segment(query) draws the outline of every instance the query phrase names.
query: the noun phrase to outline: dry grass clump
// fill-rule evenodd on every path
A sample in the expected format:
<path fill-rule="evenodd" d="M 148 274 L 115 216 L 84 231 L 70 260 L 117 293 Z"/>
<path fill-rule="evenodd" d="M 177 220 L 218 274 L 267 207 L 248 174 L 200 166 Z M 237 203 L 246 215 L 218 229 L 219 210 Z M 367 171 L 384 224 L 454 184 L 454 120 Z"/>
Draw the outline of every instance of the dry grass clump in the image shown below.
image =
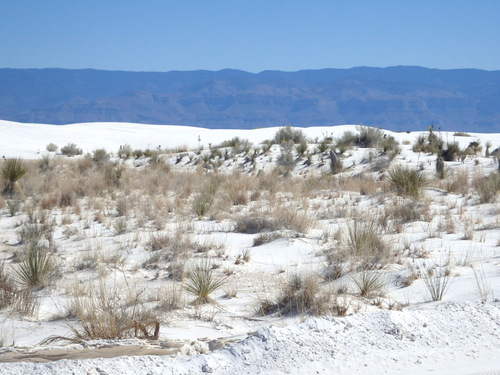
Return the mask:
<path fill-rule="evenodd" d="M 415 199 L 419 198 L 421 190 L 427 183 L 427 179 L 424 173 L 415 169 L 403 167 L 404 166 L 396 166 L 388 171 L 388 180 L 392 189 L 399 195 L 406 195 L 411 197 Z"/>
<path fill-rule="evenodd" d="M 71 298 L 68 308 L 69 313 L 78 319 L 78 324 L 68 323 L 72 336 L 52 336 L 44 340 L 42 344 L 48 344 L 58 341 L 81 342 L 98 339 L 121 339 L 133 337 L 152 339 L 158 339 L 160 324 L 152 309 L 145 308 L 141 294 L 126 285 L 122 285 L 116 280 L 112 283 L 107 282 L 105 278 L 101 273 L 97 285 L 74 283 Z M 122 297 L 124 290 L 128 292 L 126 298 Z"/>
<path fill-rule="evenodd" d="M 473 184 L 479 196 L 479 201 L 482 203 L 488 203 L 492 202 L 496 199 L 496 195 L 500 188 L 500 173 L 492 173 L 487 176 L 476 177 L 473 182 Z"/>
<path fill-rule="evenodd" d="M 319 297 L 320 287 L 319 280 L 315 275 L 311 274 L 303 275 L 299 273 L 295 273 L 290 275 L 280 288 L 280 290 L 274 301 L 267 299 L 261 301 L 259 308 L 259 312 L 265 315 L 277 312 L 284 315 L 307 314 L 316 314 L 324 311 L 325 307 L 322 303 L 326 301 Z"/>
<path fill-rule="evenodd" d="M 170 262 L 174 262 L 187 259 L 189 252 L 196 250 L 196 244 L 191 239 L 191 238 L 180 230 L 178 230 L 173 237 L 167 234 L 159 233 L 155 234 L 151 234 L 148 244 L 149 249 L 153 252 L 149 258 L 143 263 L 143 267 L 149 268 L 154 267 L 152 268 L 159 267 L 160 263 Z"/>
<path fill-rule="evenodd" d="M 15 279 L 9 274 L 4 261 L 0 263 L 0 310 L 10 308 L 22 314 L 31 315 L 35 315 L 39 307 L 39 302 L 36 295 L 31 288 L 19 289 Z"/>
<path fill-rule="evenodd" d="M 355 220 L 347 226 L 343 240 L 343 245 L 349 256 L 352 257 L 353 268 L 357 269 L 368 270 L 381 269 L 385 267 L 391 256 L 391 248 L 387 242 L 381 236 L 380 228 L 373 219 L 366 221 Z"/>
<path fill-rule="evenodd" d="M 274 220 L 268 218 L 264 215 L 258 215 L 254 214 L 250 216 L 244 215 L 239 217 L 236 221 L 234 230 L 239 233 L 254 234 L 264 232 L 271 232 L 276 230 L 277 226 Z"/>
<path fill-rule="evenodd" d="M 281 238 L 281 235 L 277 233 L 262 233 L 253 238 L 253 247 L 257 247 L 274 241 L 279 238 Z"/>

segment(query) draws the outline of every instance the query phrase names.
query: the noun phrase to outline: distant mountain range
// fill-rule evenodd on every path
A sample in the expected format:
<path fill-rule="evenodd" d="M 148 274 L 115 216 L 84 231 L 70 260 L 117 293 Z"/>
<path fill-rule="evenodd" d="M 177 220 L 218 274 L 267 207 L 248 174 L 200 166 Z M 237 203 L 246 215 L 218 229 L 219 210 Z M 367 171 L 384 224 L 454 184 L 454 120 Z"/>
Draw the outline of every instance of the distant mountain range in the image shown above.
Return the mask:
<path fill-rule="evenodd" d="M 398 66 L 399 67 L 305 70 L 296 72 L 266 71 L 256 74 L 235 70 L 208 71 L 134 72 L 93 70 L 41 69 L 0 69 L 0 119 L 22 122 L 61 124 L 84 122 L 126 122 L 198 126 L 212 128 L 252 128 L 289 125 L 302 127 L 347 124 L 363 124 L 398 131 L 427 129 L 432 123 L 443 130 L 457 131 L 500 132 L 500 71 L 489 71 L 470 69 L 441 70 L 418 67 Z"/>

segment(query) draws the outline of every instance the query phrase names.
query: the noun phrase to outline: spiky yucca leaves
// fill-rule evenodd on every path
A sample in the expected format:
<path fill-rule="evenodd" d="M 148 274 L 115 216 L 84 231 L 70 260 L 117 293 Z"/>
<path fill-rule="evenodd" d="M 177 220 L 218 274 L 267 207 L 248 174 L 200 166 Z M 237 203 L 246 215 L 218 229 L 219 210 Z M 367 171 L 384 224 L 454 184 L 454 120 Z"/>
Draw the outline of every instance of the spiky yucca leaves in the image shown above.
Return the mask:
<path fill-rule="evenodd" d="M 216 276 L 209 260 L 203 260 L 189 267 L 186 273 L 186 280 L 184 286 L 185 290 L 197 297 L 194 302 L 196 304 L 214 303 L 215 302 L 209 295 L 222 287 L 226 281 L 226 277 Z"/>
<path fill-rule="evenodd" d="M 425 185 L 427 183 L 427 179 L 425 175 L 422 171 L 418 171 L 414 169 L 401 166 L 397 166 L 389 170 L 388 175 L 388 180 L 393 189 L 395 190 L 398 195 L 404 195 L 412 197 L 416 199 L 420 197 L 421 190 Z"/>
<path fill-rule="evenodd" d="M 39 246 L 36 245 L 30 246 L 27 254 L 25 258 L 19 265 L 16 271 L 19 281 L 28 288 L 35 288 L 44 286 L 53 274 L 55 269 L 54 263 L 50 255 L 47 250 Z"/>
<path fill-rule="evenodd" d="M 364 270 L 357 275 L 352 277 L 352 281 L 361 297 L 369 297 L 377 293 L 381 293 L 386 285 L 386 282 L 380 273 L 369 271 Z"/>
<path fill-rule="evenodd" d="M 22 190 L 18 182 L 18 180 L 26 174 L 28 170 L 23 164 L 21 160 L 22 159 L 14 158 L 12 159 L 6 159 L 3 166 L 2 171 L 2 175 L 6 183 L 5 187 L 4 192 L 11 195 L 15 192 L 22 194 Z"/>

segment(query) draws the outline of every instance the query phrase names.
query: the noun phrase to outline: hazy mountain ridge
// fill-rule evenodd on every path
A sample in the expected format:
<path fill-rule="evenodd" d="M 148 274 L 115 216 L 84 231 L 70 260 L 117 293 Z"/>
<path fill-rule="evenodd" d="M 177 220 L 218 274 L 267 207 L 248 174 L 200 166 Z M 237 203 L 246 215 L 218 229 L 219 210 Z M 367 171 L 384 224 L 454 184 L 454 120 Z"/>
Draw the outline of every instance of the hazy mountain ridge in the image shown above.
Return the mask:
<path fill-rule="evenodd" d="M 13 121 L 60 124 L 101 121 L 117 121 L 156 124 L 176 124 L 217 128 L 253 128 L 291 124 L 295 126 L 322 126 L 348 123 L 355 124 L 361 123 L 393 130 L 424 130 L 432 123 L 446 130 L 458 130 L 488 132 L 500 131 L 500 71 L 489 71 L 470 69 L 444 70 L 400 66 L 387 68 L 367 68 L 307 70 L 295 72 L 267 71 L 255 74 L 237 70 L 172 72 L 167 73 L 52 69 L 0 69 L 0 118 Z"/>

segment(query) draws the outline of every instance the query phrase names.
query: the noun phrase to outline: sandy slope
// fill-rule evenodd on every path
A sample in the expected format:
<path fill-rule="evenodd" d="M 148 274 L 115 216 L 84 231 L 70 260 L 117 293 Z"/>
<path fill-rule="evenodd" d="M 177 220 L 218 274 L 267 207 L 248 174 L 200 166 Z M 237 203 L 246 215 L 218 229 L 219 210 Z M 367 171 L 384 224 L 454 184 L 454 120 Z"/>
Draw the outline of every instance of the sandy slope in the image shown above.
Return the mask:
<path fill-rule="evenodd" d="M 175 356 L 158 356 L 158 344 L 133 341 L 128 343 L 96 342 L 91 349 L 80 346 L 40 348 L 35 345 L 43 338 L 61 331 L 61 324 L 41 317 L 39 321 L 2 316 L 3 329 L 13 326 L 12 333 L 16 338 L 16 346 L 5 349 L 0 353 L 0 374 L 194 374 L 203 373 L 230 374 L 242 373 L 251 374 L 475 374 L 500 371 L 500 302 L 494 302 L 500 291 L 500 280 L 498 246 L 500 234 L 495 225 L 481 231 L 475 240 L 465 241 L 461 239 L 464 225 L 458 220 L 458 211 L 464 212 L 485 228 L 497 222 L 496 204 L 476 205 L 472 196 L 447 196 L 440 189 L 428 189 L 427 193 L 436 209 L 446 204 L 456 208 L 457 233 L 433 236 L 439 221 L 410 223 L 406 228 L 407 241 L 421 243 L 422 248 L 429 252 L 430 261 L 438 263 L 445 257 L 451 258 L 456 275 L 444 301 L 439 303 L 425 303 L 425 288 L 421 279 L 406 289 L 392 284 L 388 292 L 394 300 L 410 302 L 410 306 L 400 311 L 381 310 L 370 306 L 358 313 L 344 318 L 307 318 L 248 320 L 244 312 L 248 312 L 253 301 L 254 284 L 268 285 L 267 274 L 300 266 L 314 268 L 320 261 L 315 255 L 320 249 L 317 233 L 304 238 L 282 239 L 252 250 L 252 261 L 240 270 L 236 279 L 241 292 L 238 298 L 223 302 L 226 310 L 218 315 L 217 322 L 174 321 L 162 334 L 164 338 L 178 338 L 187 342 Z M 72 141 L 87 152 L 103 147 L 114 152 L 121 144 L 129 144 L 134 148 L 191 146 L 214 144 L 238 136 L 256 143 L 273 137 L 277 129 L 237 130 L 211 130 L 195 128 L 128 124 L 79 124 L 63 126 L 15 123 L 0 121 L 0 154 L 9 157 L 38 158 L 50 141 L 60 147 Z M 223 224 L 200 220 L 193 223 L 198 238 L 224 236 L 232 260 L 242 248 L 251 247 L 252 236 L 224 231 Z M 460 264 L 467 255 L 474 262 L 480 262 L 492 293 L 486 304 L 480 303 L 471 267 Z M 410 151 L 411 146 L 406 145 L 397 160 L 400 164 L 415 166 L 420 163 L 427 171 L 433 171 L 434 156 L 416 155 Z M 497 163 L 491 158 L 478 157 L 462 163 L 450 163 L 450 168 L 481 168 L 488 173 L 497 169 Z M 11 245 L 16 242 L 16 218 L 5 214 L 0 223 L 4 243 Z M 210 352 L 208 342 L 213 338 L 243 335 L 256 331 L 243 341 Z M 355 127 L 351 126 L 304 129 L 305 133 L 312 139 L 333 133 L 335 137 Z M 360 150 L 348 157 L 343 163 L 353 166 L 351 171 L 363 170 L 368 151 Z M 500 146 L 500 135 L 475 134 L 471 137 L 456 137 L 463 147 L 474 139 L 491 140 L 494 148 Z M 55 235 L 62 246 L 59 253 L 71 260 L 76 244 L 62 236 L 62 230 Z M 1 363 L 2 359 L 11 361 L 37 350 L 32 360 L 60 359 L 56 362 L 38 363 Z M 90 229 L 104 241 L 113 239 L 104 227 L 95 226 Z M 399 142 L 414 141 L 418 133 L 392 133 Z M 370 210 L 374 202 L 368 197 L 359 197 L 359 207 Z M 55 301 L 46 297 L 41 312 L 53 312 Z M 76 359 L 87 353 L 91 356 L 127 356 L 105 359 Z M 134 249 L 129 261 L 140 259 L 139 251 Z M 131 356 L 150 353 L 155 355 Z"/>
<path fill-rule="evenodd" d="M 220 350 L 193 357 L 121 357 L 109 359 L 65 360 L 40 364 L 24 363 L 0 363 L 0 373 L 5 374 L 110 374 L 195 374 L 211 372 L 215 374 L 419 374 L 427 373 L 440 374 L 475 374 L 500 371 L 500 304 L 458 303 L 429 304 L 415 308 L 407 308 L 402 311 L 381 311 L 358 314 L 344 318 L 309 318 L 303 323 L 264 328 L 240 342 Z"/>

